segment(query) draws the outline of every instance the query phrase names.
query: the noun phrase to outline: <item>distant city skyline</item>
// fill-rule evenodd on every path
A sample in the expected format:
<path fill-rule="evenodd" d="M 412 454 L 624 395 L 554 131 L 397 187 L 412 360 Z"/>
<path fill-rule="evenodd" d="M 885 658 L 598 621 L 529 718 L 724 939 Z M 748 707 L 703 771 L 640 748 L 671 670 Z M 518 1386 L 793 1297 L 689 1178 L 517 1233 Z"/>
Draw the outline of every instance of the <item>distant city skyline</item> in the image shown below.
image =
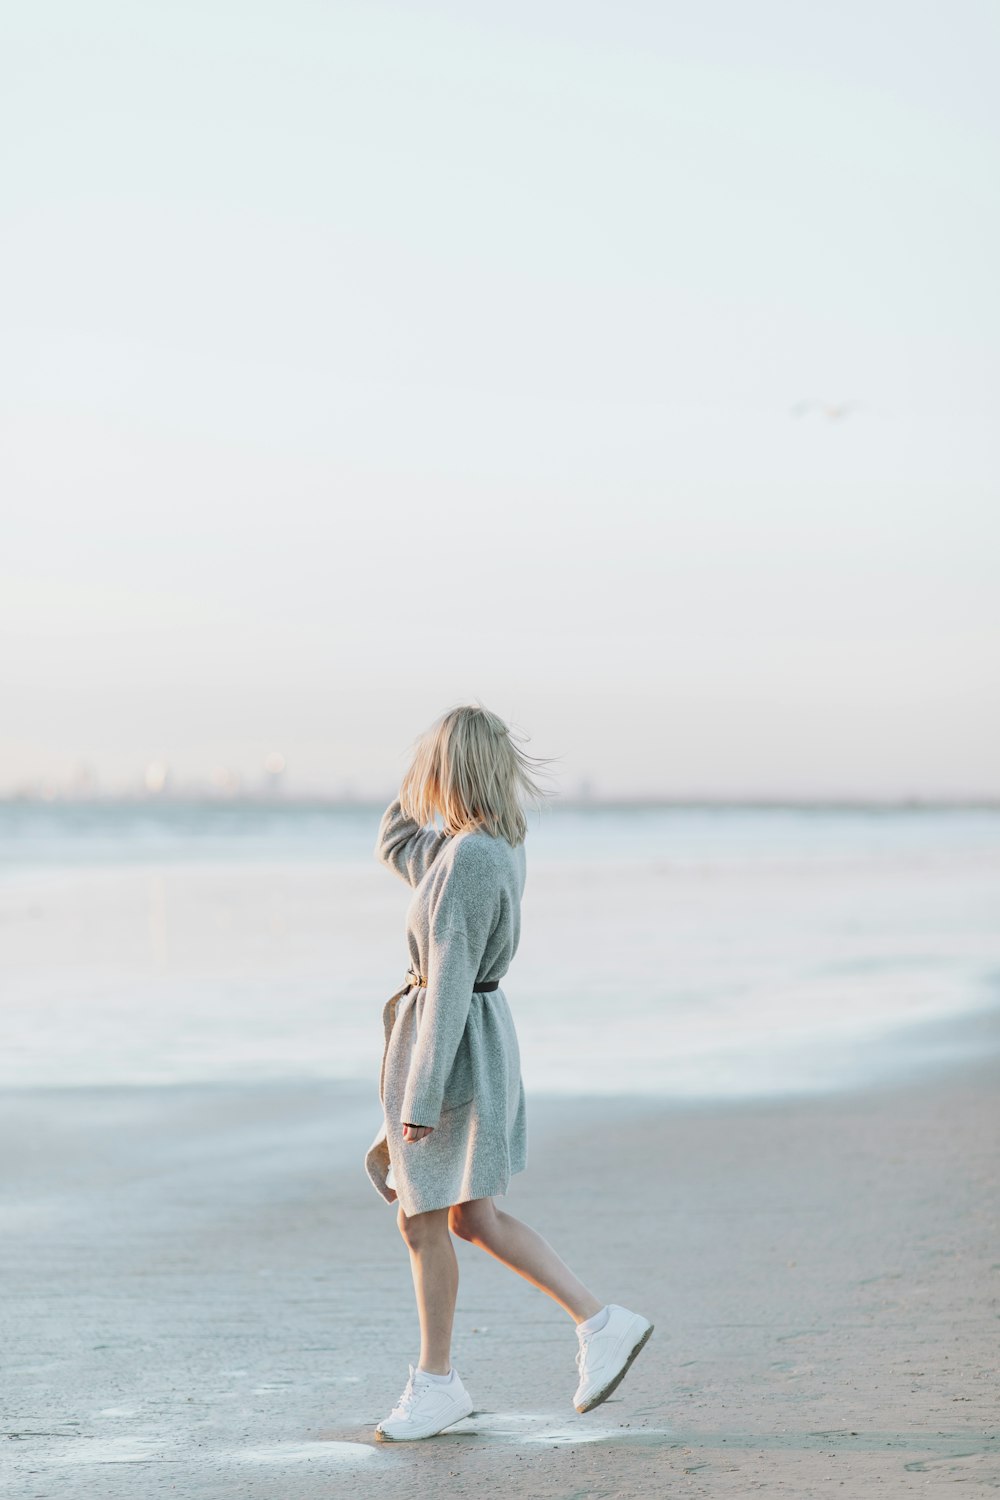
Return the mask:
<path fill-rule="evenodd" d="M 564 0 L 514 0 L 502 7 L 357 3 L 137 8 L 8 6 L 0 31 L 5 121 L 3 331 L 0 353 L 0 796 L 92 778 L 103 790 L 137 785 L 158 765 L 177 783 L 259 785 L 266 755 L 284 756 L 283 795 L 378 794 L 399 781 L 412 739 L 449 705 L 478 698 L 526 733 L 529 753 L 554 757 L 552 787 L 614 797 L 977 798 L 1000 795 L 1000 522 L 996 396 L 1000 379 L 1000 91 L 996 90 L 997 9 L 979 0 L 919 9 L 895 0 L 821 8 L 763 4 L 576 6 Z"/>
<path fill-rule="evenodd" d="M 209 775 L 176 776 L 164 762 L 153 762 L 134 776 L 105 783 L 83 762 L 67 780 L 25 780 L 0 795 L 0 801 L 21 801 L 42 803 L 141 802 L 148 804 L 194 801 L 232 801 L 382 805 L 395 795 L 397 787 L 362 789 L 352 780 L 297 785 L 288 779 L 286 770 L 276 773 L 261 766 L 256 773 L 246 774 L 227 768 L 217 768 Z M 879 795 L 866 797 L 858 794 L 822 795 L 743 794 L 639 791 L 600 786 L 593 778 L 587 776 L 551 789 L 548 801 L 605 804 L 640 801 L 677 804 L 768 805 L 947 805 L 1000 806 L 1000 795 Z"/>

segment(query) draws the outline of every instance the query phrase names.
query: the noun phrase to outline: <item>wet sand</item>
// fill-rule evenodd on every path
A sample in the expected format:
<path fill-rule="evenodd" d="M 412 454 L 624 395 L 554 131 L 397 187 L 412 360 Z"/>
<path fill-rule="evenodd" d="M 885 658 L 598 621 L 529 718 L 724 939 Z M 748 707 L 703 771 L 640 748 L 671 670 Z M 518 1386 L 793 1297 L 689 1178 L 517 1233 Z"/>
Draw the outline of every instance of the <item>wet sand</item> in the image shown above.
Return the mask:
<path fill-rule="evenodd" d="M 721 1104 L 528 1098 L 529 1165 L 501 1204 L 542 1231 L 600 1296 L 642 1309 L 657 1329 L 615 1396 L 586 1417 L 573 1411 L 576 1342 L 571 1320 L 543 1294 L 468 1244 L 456 1242 L 462 1274 L 453 1358 L 477 1405 L 475 1415 L 440 1437 L 415 1445 L 377 1445 L 371 1429 L 395 1401 L 419 1347 L 408 1261 L 393 1215 L 364 1178 L 361 1158 L 379 1117 L 372 1088 L 321 1081 L 10 1092 L 2 1098 L 3 1468 L 12 1497 L 188 1497 L 293 1500 L 335 1496 L 685 1497 L 966 1495 L 1000 1487 L 1000 1184 L 1000 1018 L 985 1015 L 968 1023 L 982 1043 L 979 1060 L 836 1096 Z"/>

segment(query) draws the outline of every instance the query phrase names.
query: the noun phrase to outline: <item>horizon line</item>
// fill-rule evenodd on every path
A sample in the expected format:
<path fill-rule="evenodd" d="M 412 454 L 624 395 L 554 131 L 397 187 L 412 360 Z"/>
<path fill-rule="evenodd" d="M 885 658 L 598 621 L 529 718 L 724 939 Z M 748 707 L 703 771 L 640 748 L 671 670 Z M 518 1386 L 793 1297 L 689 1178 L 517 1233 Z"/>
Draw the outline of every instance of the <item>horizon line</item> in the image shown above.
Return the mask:
<path fill-rule="evenodd" d="M 551 794 L 541 806 L 593 810 L 636 807 L 706 808 L 764 808 L 916 809 L 923 808 L 1000 810 L 1000 794 L 819 794 L 596 794 Z M 266 808 L 325 808 L 329 809 L 384 808 L 399 794 L 346 796 L 319 792 L 311 794 L 253 792 L 220 794 L 193 791 L 187 795 L 178 791 L 167 795 L 123 792 L 94 795 L 57 794 L 50 797 L 33 793 L 0 793 L 0 806 L 65 807 L 119 807 L 242 806 Z"/>

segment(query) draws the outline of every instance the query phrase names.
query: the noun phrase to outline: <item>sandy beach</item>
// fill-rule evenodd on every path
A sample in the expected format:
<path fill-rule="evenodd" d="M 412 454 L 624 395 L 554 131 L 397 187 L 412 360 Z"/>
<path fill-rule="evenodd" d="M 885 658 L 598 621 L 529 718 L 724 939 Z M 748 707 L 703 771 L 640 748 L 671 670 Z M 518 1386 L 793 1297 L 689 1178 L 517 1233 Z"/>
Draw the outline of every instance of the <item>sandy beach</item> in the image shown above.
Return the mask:
<path fill-rule="evenodd" d="M 462 1274 L 453 1354 L 477 1411 L 449 1433 L 415 1445 L 377 1445 L 371 1429 L 396 1398 L 419 1348 L 408 1262 L 393 1216 L 364 1179 L 360 1159 L 378 1114 L 371 1087 L 325 1080 L 9 1092 L 3 1097 L 4 1461 L 10 1495 L 298 1500 L 331 1495 L 609 1497 L 845 1494 L 849 1496 L 972 1493 L 999 1487 L 1000 1185 L 1000 1017 L 984 1014 L 962 1023 L 979 1060 L 833 1096 L 729 1103 L 529 1097 L 529 1164 L 503 1205 L 541 1230 L 600 1296 L 641 1308 L 657 1325 L 651 1342 L 613 1398 L 585 1417 L 573 1410 L 575 1340 L 571 1320 L 542 1294 L 470 1245 L 456 1242 Z"/>

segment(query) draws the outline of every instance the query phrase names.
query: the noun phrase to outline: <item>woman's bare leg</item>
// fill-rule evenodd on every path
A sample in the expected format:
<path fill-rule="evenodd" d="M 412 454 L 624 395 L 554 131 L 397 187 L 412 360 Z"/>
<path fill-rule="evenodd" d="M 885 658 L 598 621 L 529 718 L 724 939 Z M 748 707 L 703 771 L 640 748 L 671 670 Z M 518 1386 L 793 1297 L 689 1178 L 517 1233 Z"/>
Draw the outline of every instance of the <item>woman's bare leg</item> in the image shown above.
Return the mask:
<path fill-rule="evenodd" d="M 529 1226 L 512 1215 L 497 1209 L 492 1198 L 482 1198 L 455 1205 L 448 1212 L 448 1223 L 452 1232 L 485 1250 L 553 1298 L 578 1323 L 588 1320 L 605 1305 L 578 1279 L 544 1238 Z"/>
<path fill-rule="evenodd" d="M 435 1374 L 447 1374 L 450 1368 L 450 1350 L 459 1277 L 459 1270 L 448 1222 L 450 1209 L 441 1209 L 409 1216 L 399 1207 L 397 1222 L 409 1251 L 421 1332 L 421 1348 L 418 1363 L 422 1369 Z"/>

